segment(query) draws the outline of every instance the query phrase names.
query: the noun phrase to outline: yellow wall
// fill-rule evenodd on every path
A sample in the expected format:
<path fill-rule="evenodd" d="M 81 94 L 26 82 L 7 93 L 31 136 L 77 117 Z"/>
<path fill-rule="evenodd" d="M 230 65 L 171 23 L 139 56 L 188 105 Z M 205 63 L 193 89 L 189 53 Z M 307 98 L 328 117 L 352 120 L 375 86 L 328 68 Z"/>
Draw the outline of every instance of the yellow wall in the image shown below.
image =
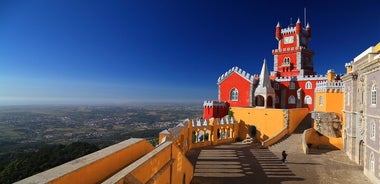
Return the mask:
<path fill-rule="evenodd" d="M 326 111 L 329 112 L 334 112 L 338 114 L 342 115 L 343 103 L 344 97 L 342 92 L 331 92 L 326 94 Z"/>
<path fill-rule="evenodd" d="M 256 126 L 257 132 L 257 138 L 261 141 L 267 140 L 280 133 L 284 128 L 288 128 L 288 133 L 292 133 L 302 120 L 307 116 L 308 112 L 307 108 L 291 109 L 271 109 L 251 108 L 235 107 L 231 107 L 235 120 L 240 123 L 239 130 L 239 139 L 245 139 L 248 135 L 248 126 L 252 125 Z M 288 122 L 289 127 L 285 127 Z M 287 115 L 288 120 L 284 119 Z"/>
<path fill-rule="evenodd" d="M 236 121 L 240 123 L 239 130 L 239 138 L 243 140 L 248 137 L 248 125 L 252 125 L 256 126 L 257 132 L 257 138 L 261 141 L 265 140 L 273 136 L 280 131 L 285 127 L 285 122 L 284 115 L 285 113 L 283 109 L 265 109 L 253 108 L 235 107 L 231 107 L 231 110 Z"/>
<path fill-rule="evenodd" d="M 293 133 L 294 131 L 302 121 L 306 118 L 309 113 L 308 109 L 306 108 L 297 108 L 295 109 L 288 109 L 289 129 L 289 133 Z"/>
<path fill-rule="evenodd" d="M 330 112 L 334 112 L 339 114 L 341 115 L 342 114 L 343 104 L 344 97 L 343 92 L 333 92 L 329 91 L 331 92 L 316 92 L 315 106 L 314 112 L 315 111 Z M 321 107 L 319 104 L 319 96 L 322 96 L 323 98 L 323 104 Z"/>
<path fill-rule="evenodd" d="M 143 139 L 130 139 L 111 146 L 93 153 L 69 162 L 62 165 L 30 177 L 20 181 L 20 183 L 97 183 L 111 176 L 116 172 L 154 149 L 153 146 Z"/>
<path fill-rule="evenodd" d="M 376 53 L 380 52 L 380 42 L 378 43 L 374 46 L 374 49 L 373 49 L 375 53 Z"/>
<path fill-rule="evenodd" d="M 343 118 L 342 111 L 344 103 L 344 96 L 343 92 L 339 91 L 331 92 L 333 91 L 330 91 L 326 92 L 316 92 L 315 107 L 315 111 L 326 112 L 333 112 L 337 114 L 338 114 L 342 121 L 342 127 L 346 127 L 345 126 Z M 343 148 L 343 142 L 342 138 L 338 138 L 330 137 L 323 136 L 323 138 L 319 137 L 315 137 L 318 144 L 330 145 L 336 148 L 341 149 Z M 323 96 L 323 106 L 319 106 L 319 96 Z M 314 129 L 316 129 L 316 127 L 317 123 L 314 123 Z M 311 138 L 307 141 L 312 142 Z M 343 135 L 344 130 L 341 130 Z"/>
<path fill-rule="evenodd" d="M 304 133 L 305 137 L 306 144 L 311 144 L 311 148 L 317 148 L 321 146 L 328 146 L 332 149 L 342 149 L 343 147 L 342 142 L 342 138 L 334 138 L 325 136 L 318 134 L 316 130 L 314 129 L 310 129 L 305 135 Z"/>
<path fill-rule="evenodd" d="M 156 149 L 149 153 L 144 156 L 135 162 L 114 175 L 110 178 L 103 182 L 106 183 L 158 183 L 156 184 L 165 183 L 182 183 L 183 180 L 187 184 L 189 184 L 193 176 L 193 166 L 182 153 L 182 151 L 170 141 L 167 142 L 160 144 Z"/>
<path fill-rule="evenodd" d="M 315 92 L 315 104 L 314 111 L 326 111 L 326 93 L 324 92 Z M 322 95 L 323 100 L 323 104 L 321 105 L 320 106 L 320 102 L 319 100 Z"/>
<path fill-rule="evenodd" d="M 179 148 L 170 141 L 160 144 L 155 150 L 145 139 L 130 139 L 123 142 L 101 150 L 57 167 L 17 182 L 20 183 L 105 183 L 181 183 L 189 184 L 193 176 L 193 167 Z"/>

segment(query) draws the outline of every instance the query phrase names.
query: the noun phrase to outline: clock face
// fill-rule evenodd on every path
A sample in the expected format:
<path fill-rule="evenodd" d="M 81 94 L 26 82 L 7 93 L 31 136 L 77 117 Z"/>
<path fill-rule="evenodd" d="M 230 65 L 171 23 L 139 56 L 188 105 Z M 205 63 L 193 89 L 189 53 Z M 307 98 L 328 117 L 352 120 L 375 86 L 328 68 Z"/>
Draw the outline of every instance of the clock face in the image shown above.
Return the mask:
<path fill-rule="evenodd" d="M 294 36 L 287 36 L 289 37 L 284 37 L 284 44 L 289 44 L 294 42 Z"/>

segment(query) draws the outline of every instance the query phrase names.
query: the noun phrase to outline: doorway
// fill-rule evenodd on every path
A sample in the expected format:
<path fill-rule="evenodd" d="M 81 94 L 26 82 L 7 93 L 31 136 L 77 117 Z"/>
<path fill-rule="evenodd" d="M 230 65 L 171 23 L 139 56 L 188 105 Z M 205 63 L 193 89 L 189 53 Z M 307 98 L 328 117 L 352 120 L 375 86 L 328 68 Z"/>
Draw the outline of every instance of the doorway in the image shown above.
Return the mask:
<path fill-rule="evenodd" d="M 257 133 L 256 130 L 257 132 L 256 126 L 252 125 L 249 125 L 248 128 L 248 135 L 252 138 L 256 138 Z"/>

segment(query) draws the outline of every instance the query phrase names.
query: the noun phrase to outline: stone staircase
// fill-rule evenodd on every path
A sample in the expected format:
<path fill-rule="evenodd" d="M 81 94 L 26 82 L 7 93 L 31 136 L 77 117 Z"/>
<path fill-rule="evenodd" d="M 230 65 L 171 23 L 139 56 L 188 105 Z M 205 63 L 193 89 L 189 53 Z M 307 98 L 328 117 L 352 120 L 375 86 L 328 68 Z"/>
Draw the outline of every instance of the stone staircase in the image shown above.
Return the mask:
<path fill-rule="evenodd" d="M 283 139 L 279 142 L 269 147 L 269 151 L 270 150 L 274 152 L 280 152 L 284 150 L 291 153 L 292 152 L 301 153 L 302 151 L 302 144 L 301 138 L 302 140 L 302 134 L 296 133 L 290 135 L 284 139 Z"/>
<path fill-rule="evenodd" d="M 270 146 L 269 148 L 271 151 L 278 152 L 285 150 L 288 152 L 298 152 L 296 153 L 302 152 L 302 135 L 305 129 L 311 128 L 311 123 L 310 115 L 308 115 L 299 125 L 291 135 L 287 135 L 285 136 L 276 143 L 275 144 Z"/>

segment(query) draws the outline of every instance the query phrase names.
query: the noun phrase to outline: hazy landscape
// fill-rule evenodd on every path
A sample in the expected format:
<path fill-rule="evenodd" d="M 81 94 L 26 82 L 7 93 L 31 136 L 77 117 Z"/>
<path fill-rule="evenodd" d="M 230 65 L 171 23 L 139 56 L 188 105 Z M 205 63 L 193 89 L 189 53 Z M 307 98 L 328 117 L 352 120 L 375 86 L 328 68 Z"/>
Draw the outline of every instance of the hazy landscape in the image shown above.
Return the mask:
<path fill-rule="evenodd" d="M 158 105 L 141 105 L 119 106 L 26 106 L 0 107 L 0 177 L 12 172 L 13 166 L 16 171 L 18 167 L 27 168 L 18 163 L 26 160 L 14 162 L 14 159 L 26 157 L 24 153 L 38 153 L 43 149 L 45 154 L 52 155 L 51 149 L 67 152 L 67 149 L 75 149 L 71 147 L 67 148 L 75 143 L 74 147 L 78 150 L 87 148 L 76 156 L 70 153 L 70 158 L 83 155 L 89 152 L 97 150 L 133 137 L 145 138 L 153 144 L 157 144 L 158 133 L 164 129 L 173 127 L 186 118 L 197 118 L 202 117 L 202 105 L 182 105 L 170 104 L 168 105 L 160 104 Z M 61 152 L 57 152 L 59 158 Z M 61 162 L 67 162 L 66 158 Z"/>

